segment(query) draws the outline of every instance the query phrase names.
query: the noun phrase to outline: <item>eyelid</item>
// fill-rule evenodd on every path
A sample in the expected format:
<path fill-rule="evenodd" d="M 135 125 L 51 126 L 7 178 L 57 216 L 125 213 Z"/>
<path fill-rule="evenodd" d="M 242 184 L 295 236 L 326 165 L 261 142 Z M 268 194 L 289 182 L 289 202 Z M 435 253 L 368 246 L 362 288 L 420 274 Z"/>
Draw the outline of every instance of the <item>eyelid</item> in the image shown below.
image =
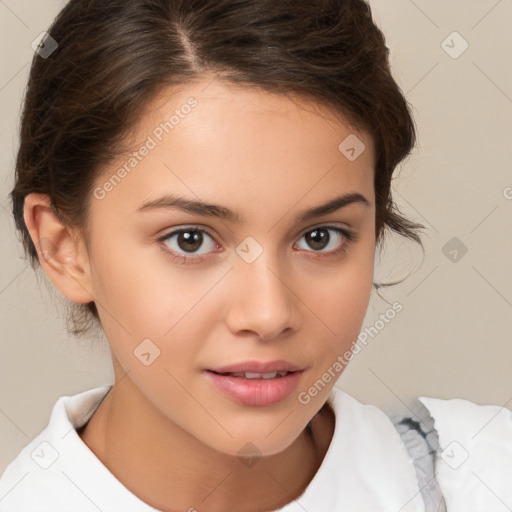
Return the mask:
<path fill-rule="evenodd" d="M 313 224 L 308 227 L 301 230 L 297 236 L 302 236 L 307 233 L 316 229 L 324 228 L 339 229 L 347 232 L 348 233 L 356 233 L 352 229 L 345 224 L 339 225 L 335 223 L 328 221 L 323 222 L 325 223 L 319 223 Z"/>
<path fill-rule="evenodd" d="M 167 239 L 172 235 L 183 230 L 189 229 L 206 233 L 209 236 L 218 244 L 219 243 L 215 235 L 211 233 L 209 228 L 200 224 L 185 224 L 172 228 L 164 234 L 157 237 L 157 241 L 162 241 Z M 300 230 L 298 234 L 294 235 L 293 239 L 301 237 L 305 234 L 316 229 L 323 228 L 340 229 L 346 232 L 348 236 L 357 236 L 354 230 L 346 225 L 340 226 L 327 222 L 325 223 L 317 223 Z"/>
<path fill-rule="evenodd" d="M 203 232 L 210 236 L 212 239 L 216 240 L 216 237 L 212 233 L 209 228 L 200 224 L 184 224 L 171 228 L 162 235 L 158 235 L 157 238 L 158 241 L 166 240 L 171 236 L 179 232 L 187 230 Z"/>

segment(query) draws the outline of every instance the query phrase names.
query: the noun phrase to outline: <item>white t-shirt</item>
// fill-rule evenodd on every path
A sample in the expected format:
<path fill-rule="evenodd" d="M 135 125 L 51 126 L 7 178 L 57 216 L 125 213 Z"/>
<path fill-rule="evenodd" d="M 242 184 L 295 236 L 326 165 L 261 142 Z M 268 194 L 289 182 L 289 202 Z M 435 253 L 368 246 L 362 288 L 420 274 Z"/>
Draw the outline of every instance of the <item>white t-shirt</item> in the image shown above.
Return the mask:
<path fill-rule="evenodd" d="M 332 440 L 320 468 L 302 495 L 276 512 L 426 512 L 418 482 L 415 465 L 393 422 L 377 407 L 363 404 L 335 386 L 332 392 L 336 423 Z M 107 384 L 75 395 L 60 397 L 54 406 L 48 426 L 20 451 L 0 478 L 0 512 L 148 512 L 157 510 L 145 503 L 119 482 L 80 438 L 75 429 L 86 424 L 111 386 Z M 442 452 L 436 455 L 436 475 L 449 512 L 504 512 L 512 509 L 512 412 L 502 407 L 477 405 L 462 399 L 445 400 L 419 397 L 434 419 Z"/>

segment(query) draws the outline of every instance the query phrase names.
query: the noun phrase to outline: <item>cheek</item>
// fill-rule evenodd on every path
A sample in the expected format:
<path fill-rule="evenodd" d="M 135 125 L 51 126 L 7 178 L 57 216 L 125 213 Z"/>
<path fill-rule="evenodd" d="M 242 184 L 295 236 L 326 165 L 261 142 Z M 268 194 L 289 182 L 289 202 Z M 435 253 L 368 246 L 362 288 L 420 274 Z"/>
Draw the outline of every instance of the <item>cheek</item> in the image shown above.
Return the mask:
<path fill-rule="evenodd" d="M 169 370 L 181 380 L 182 375 L 193 363 L 200 347 L 196 341 L 204 339 L 205 321 L 199 322 L 197 316 L 204 313 L 203 302 L 212 305 L 206 300 L 201 300 L 217 280 L 212 276 L 202 279 L 193 276 L 193 271 L 185 271 L 166 263 L 163 258 L 155 258 L 155 249 L 131 250 L 129 258 L 121 243 L 112 248 L 103 248 L 103 253 L 110 256 L 95 259 L 94 271 L 97 302 L 102 324 L 113 353 L 123 369 L 130 372 L 131 379 L 141 388 L 149 392 L 160 389 L 164 386 L 172 386 L 173 381 L 165 371 Z"/>
<path fill-rule="evenodd" d="M 198 265 L 185 265 L 179 266 L 166 260 L 166 255 L 154 247 L 141 247 L 128 251 L 128 243 L 124 244 L 120 241 L 110 247 L 103 247 L 99 258 L 95 258 L 94 267 L 95 296 L 102 315 L 102 322 L 112 341 L 120 338 L 132 340 L 131 344 L 138 343 L 145 338 L 154 339 L 157 344 L 169 339 L 195 339 L 200 325 L 207 325 L 209 316 L 205 314 L 205 304 L 214 312 L 209 293 L 215 286 L 225 273 L 225 269 L 203 269 Z M 200 314 L 203 321 L 197 321 Z"/>
<path fill-rule="evenodd" d="M 307 297 L 307 303 L 315 314 L 318 320 L 316 329 L 325 333 L 325 337 L 330 340 L 330 348 L 336 353 L 347 350 L 356 339 L 360 332 L 366 313 L 371 296 L 374 270 L 374 246 L 371 241 L 367 243 L 360 243 L 357 249 L 349 252 L 346 260 L 333 270 L 329 271 L 324 279 L 316 286 L 310 286 L 303 289 L 304 297 Z"/>

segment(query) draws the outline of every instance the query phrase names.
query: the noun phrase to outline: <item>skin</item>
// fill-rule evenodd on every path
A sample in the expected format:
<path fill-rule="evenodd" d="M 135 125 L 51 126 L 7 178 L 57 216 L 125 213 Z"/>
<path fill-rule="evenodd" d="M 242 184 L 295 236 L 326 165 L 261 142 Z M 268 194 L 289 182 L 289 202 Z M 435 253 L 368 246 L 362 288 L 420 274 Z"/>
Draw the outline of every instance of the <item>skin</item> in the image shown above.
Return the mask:
<path fill-rule="evenodd" d="M 39 253 L 43 269 L 64 296 L 79 303 L 95 302 L 111 349 L 116 384 L 79 435 L 103 463 L 130 491 L 152 506 L 161 510 L 244 511 L 276 510 L 301 495 L 320 467 L 334 432 L 333 411 L 318 415 L 336 381 L 332 380 L 305 405 L 296 396 L 311 387 L 355 341 L 363 323 L 372 288 L 375 248 L 374 146 L 371 139 L 317 103 L 206 78 L 177 90 L 167 89 L 154 98 L 133 132 L 133 141 L 140 145 L 152 131 L 192 96 L 199 102 L 127 176 L 101 199 L 91 197 L 88 224 L 88 245 L 79 230 L 64 226 L 52 212 L 46 196 L 30 194 L 25 201 L 25 220 L 36 247 L 50 246 L 53 250 Z M 283 359 L 306 368 L 295 392 L 278 404 L 266 407 L 241 405 L 222 394 L 206 380 L 204 369 L 252 359 L 263 360 Z M 245 219 L 240 224 L 169 208 L 136 211 L 146 201 L 171 193 L 237 210 Z M 360 192 L 370 204 L 355 203 L 305 222 L 296 221 L 299 213 L 347 192 Z M 156 240 L 179 227 L 205 227 L 209 233 L 191 254 L 176 235 L 164 242 Z M 358 234 L 352 243 L 329 229 L 330 243 L 318 249 L 304 235 L 323 225 L 336 225 Z M 337 147 L 349 134 L 355 134 L 367 147 L 355 161 L 348 160 Z M 235 250 L 250 235 L 264 250 L 254 262 L 248 264 Z M 133 352 L 148 337 L 160 350 L 160 356 L 146 367 Z M 252 467 L 242 463 L 237 454 L 248 442 L 256 446 L 260 456 Z M 126 156 L 109 166 L 95 183 L 99 188 L 126 160 Z M 197 259 L 190 265 L 172 258 L 168 250 Z M 306 435 L 305 426 L 313 418 L 313 439 Z M 331 252 L 343 246 L 346 250 L 336 255 Z"/>

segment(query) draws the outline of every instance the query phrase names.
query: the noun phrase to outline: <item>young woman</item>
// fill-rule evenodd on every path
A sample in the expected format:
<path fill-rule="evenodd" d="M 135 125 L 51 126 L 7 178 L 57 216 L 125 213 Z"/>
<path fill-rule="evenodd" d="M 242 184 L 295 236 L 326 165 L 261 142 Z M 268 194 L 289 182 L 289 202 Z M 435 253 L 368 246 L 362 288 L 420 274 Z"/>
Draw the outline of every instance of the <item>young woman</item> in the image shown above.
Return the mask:
<path fill-rule="evenodd" d="M 33 61 L 23 113 L 12 210 L 28 256 L 71 303 L 75 334 L 100 324 L 110 345 L 116 382 L 57 400 L 48 427 L 22 450 L 0 478 L 1 511 L 309 511 L 356 511 L 505 510 L 512 505 L 512 495 L 505 475 L 512 473 L 512 424 L 510 411 L 464 401 L 421 398 L 417 411 L 395 423 L 376 407 L 360 403 L 334 385 L 355 348 L 372 290 L 375 255 L 388 229 L 421 243 L 417 231 L 422 227 L 403 218 L 394 207 L 389 186 L 393 172 L 415 144 L 415 130 L 406 101 L 391 75 L 384 37 L 373 21 L 369 6 L 361 0 L 284 1 L 244 0 L 71 0 L 57 17 Z M 488 424 L 476 437 L 474 426 Z"/>

